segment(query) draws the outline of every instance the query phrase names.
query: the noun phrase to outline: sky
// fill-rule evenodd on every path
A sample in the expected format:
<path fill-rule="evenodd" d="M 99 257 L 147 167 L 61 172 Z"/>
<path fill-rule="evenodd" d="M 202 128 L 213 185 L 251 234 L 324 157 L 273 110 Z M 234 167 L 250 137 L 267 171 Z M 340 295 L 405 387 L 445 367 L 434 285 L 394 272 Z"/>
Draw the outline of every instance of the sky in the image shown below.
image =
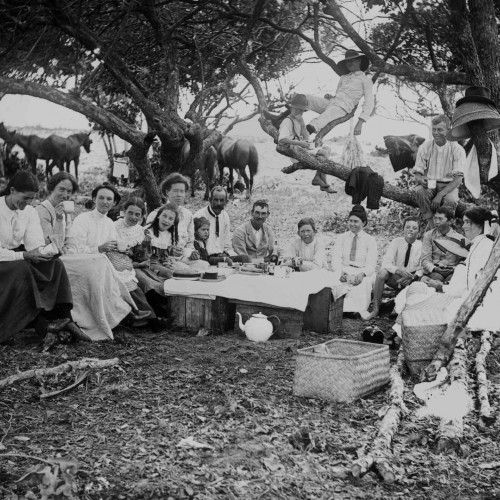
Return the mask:
<path fill-rule="evenodd" d="M 46 129 L 66 129 L 89 130 L 89 121 L 85 116 L 44 100 L 28 96 L 12 95 L 7 95 L 0 102 L 0 122 L 4 122 L 8 129 L 39 126 Z M 379 88 L 376 96 L 379 107 L 379 112 L 385 116 L 374 116 L 364 125 L 361 140 L 364 144 L 383 145 L 383 135 L 402 135 L 416 133 L 426 138 L 429 136 L 429 129 L 422 123 L 400 120 L 396 115 L 396 107 L 402 108 L 402 103 L 396 99 L 389 89 Z M 323 95 L 327 93 L 334 94 L 339 78 L 327 65 L 319 63 L 303 63 L 300 67 L 289 73 L 285 78 L 281 79 L 281 86 L 287 90 L 293 84 L 295 92 Z M 266 137 L 258 122 L 258 116 L 250 121 L 238 124 L 229 135 L 261 138 Z M 335 128 L 333 136 L 346 136 L 349 132 L 349 122 Z M 235 107 L 236 112 L 244 115 L 249 113 L 253 110 L 253 106 L 243 107 Z M 313 118 L 314 112 L 307 112 L 305 116 L 306 123 Z M 274 86 L 277 92 L 278 84 Z M 388 116 L 394 116 L 391 120 Z M 328 138 L 332 137 L 331 133 Z"/>

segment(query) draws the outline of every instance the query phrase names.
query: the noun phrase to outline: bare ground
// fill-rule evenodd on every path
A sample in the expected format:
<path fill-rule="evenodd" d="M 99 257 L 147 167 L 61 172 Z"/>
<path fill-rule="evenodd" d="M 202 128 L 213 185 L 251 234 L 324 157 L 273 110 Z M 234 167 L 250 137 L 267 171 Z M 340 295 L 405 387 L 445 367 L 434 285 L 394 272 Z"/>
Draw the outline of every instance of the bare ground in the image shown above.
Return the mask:
<path fill-rule="evenodd" d="M 357 480 L 349 474 L 350 464 L 370 441 L 387 403 L 385 389 L 353 403 L 334 404 L 292 396 L 296 349 L 339 337 L 360 340 L 363 322 L 345 318 L 342 329 L 329 336 L 309 334 L 297 340 L 274 340 L 258 345 L 236 335 L 197 337 L 182 333 L 117 330 L 115 342 L 61 346 L 43 355 L 39 342 L 25 334 L 0 347 L 0 378 L 28 369 L 55 365 L 84 357 L 119 358 L 120 366 L 91 372 L 85 383 L 71 392 L 49 399 L 40 399 L 40 393 L 64 387 L 74 382 L 74 375 L 33 379 L 0 390 L 0 498 L 42 498 L 37 484 L 17 480 L 39 462 L 32 458 L 73 457 L 80 463 L 67 477 L 59 471 L 59 485 L 70 485 L 57 498 L 98 499 L 186 498 L 209 499 L 318 499 L 371 498 L 500 499 L 499 421 L 488 427 L 480 425 L 476 408 L 466 418 L 465 437 L 458 455 L 444 456 L 435 454 L 437 419 L 418 420 L 413 413 L 419 406 L 411 391 L 411 381 L 407 380 L 405 399 L 410 412 L 403 420 L 393 446 L 397 482 L 387 486 L 372 472 Z M 299 172 L 286 181 L 277 169 L 262 172 L 253 197 L 270 199 L 273 223 L 282 246 L 294 233 L 298 219 L 312 214 L 329 240 L 344 229 L 349 201 L 340 195 L 327 196 L 309 185 L 312 172 Z M 397 232 L 403 212 L 387 207 L 371 214 L 370 232 L 376 235 L 381 253 L 391 235 Z M 500 353 L 494 348 L 488 359 L 488 374 L 495 388 L 500 388 Z M 248 217 L 250 205 L 242 199 L 228 207 L 234 226 Z M 187 206 L 193 210 L 203 205 L 199 194 Z M 386 317 L 376 322 L 385 331 L 391 324 Z M 496 411 L 500 402 L 498 392 L 491 397 Z M 47 478 L 54 467 L 36 476 Z M 479 347 L 476 339 L 471 343 L 471 353 Z"/>

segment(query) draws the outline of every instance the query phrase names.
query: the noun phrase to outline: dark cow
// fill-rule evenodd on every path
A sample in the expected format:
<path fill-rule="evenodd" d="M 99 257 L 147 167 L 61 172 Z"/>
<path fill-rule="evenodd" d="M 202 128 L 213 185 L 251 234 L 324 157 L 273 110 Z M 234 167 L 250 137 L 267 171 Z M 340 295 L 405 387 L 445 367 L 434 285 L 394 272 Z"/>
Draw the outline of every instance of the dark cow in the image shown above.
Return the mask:
<path fill-rule="evenodd" d="M 426 140 L 423 138 L 415 134 L 410 134 L 412 135 L 400 136 L 389 135 L 383 137 L 394 172 L 397 172 L 406 168 L 410 168 L 414 167 L 417 153 L 419 146 Z"/>

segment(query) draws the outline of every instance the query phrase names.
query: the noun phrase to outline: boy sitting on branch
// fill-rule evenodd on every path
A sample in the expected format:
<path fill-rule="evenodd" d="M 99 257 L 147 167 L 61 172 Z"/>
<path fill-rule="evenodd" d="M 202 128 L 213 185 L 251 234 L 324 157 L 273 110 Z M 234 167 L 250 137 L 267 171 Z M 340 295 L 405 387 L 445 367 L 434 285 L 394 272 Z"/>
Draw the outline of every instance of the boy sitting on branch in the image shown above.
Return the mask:
<path fill-rule="evenodd" d="M 310 110 L 320 114 L 304 127 L 309 135 L 318 133 L 314 141 L 319 146 L 323 136 L 336 125 L 348 120 L 353 114 L 361 99 L 364 98 L 363 108 L 357 123 L 354 128 L 354 135 L 360 135 L 364 124 L 370 116 L 374 107 L 373 82 L 365 73 L 369 65 L 369 57 L 350 49 L 346 51 L 345 58 L 337 64 L 337 72 L 341 75 L 335 96 L 326 95 L 322 97 L 309 94 L 298 94 L 304 99 L 303 111 Z M 280 115 L 274 115 L 265 110 L 263 112 L 264 117 L 272 122 L 276 128 L 280 128 L 285 118 L 293 112 L 290 106 Z M 312 182 L 313 185 L 319 185 L 322 190 L 328 191 L 329 186 L 325 174 L 317 172 Z M 334 124 L 329 130 L 323 131 L 329 124 Z M 304 139 L 304 133 L 300 139 Z M 280 139 L 282 134 L 280 129 Z M 278 141 L 282 144 L 286 142 Z"/>

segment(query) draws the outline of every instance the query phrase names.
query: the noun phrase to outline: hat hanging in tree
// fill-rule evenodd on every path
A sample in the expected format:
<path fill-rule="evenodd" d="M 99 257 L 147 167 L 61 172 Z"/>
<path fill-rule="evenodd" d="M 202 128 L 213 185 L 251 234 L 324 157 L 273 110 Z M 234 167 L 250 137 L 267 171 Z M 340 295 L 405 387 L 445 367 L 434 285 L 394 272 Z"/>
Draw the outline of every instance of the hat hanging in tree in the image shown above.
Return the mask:
<path fill-rule="evenodd" d="M 456 102 L 456 107 L 451 122 L 451 127 L 446 137 L 450 141 L 456 141 L 472 137 L 472 133 L 469 126 L 470 121 L 482 120 L 486 132 L 500 128 L 500 114 L 491 98 L 490 90 L 485 87 L 468 87 L 465 92 L 465 96 Z"/>
<path fill-rule="evenodd" d="M 361 59 L 360 70 L 362 71 L 366 71 L 369 65 L 369 58 L 365 55 L 356 51 L 357 50 L 348 49 L 345 54 L 345 58 L 337 63 L 338 72 L 341 76 L 347 74 L 348 72 L 346 64 L 349 60 L 357 59 Z"/>

